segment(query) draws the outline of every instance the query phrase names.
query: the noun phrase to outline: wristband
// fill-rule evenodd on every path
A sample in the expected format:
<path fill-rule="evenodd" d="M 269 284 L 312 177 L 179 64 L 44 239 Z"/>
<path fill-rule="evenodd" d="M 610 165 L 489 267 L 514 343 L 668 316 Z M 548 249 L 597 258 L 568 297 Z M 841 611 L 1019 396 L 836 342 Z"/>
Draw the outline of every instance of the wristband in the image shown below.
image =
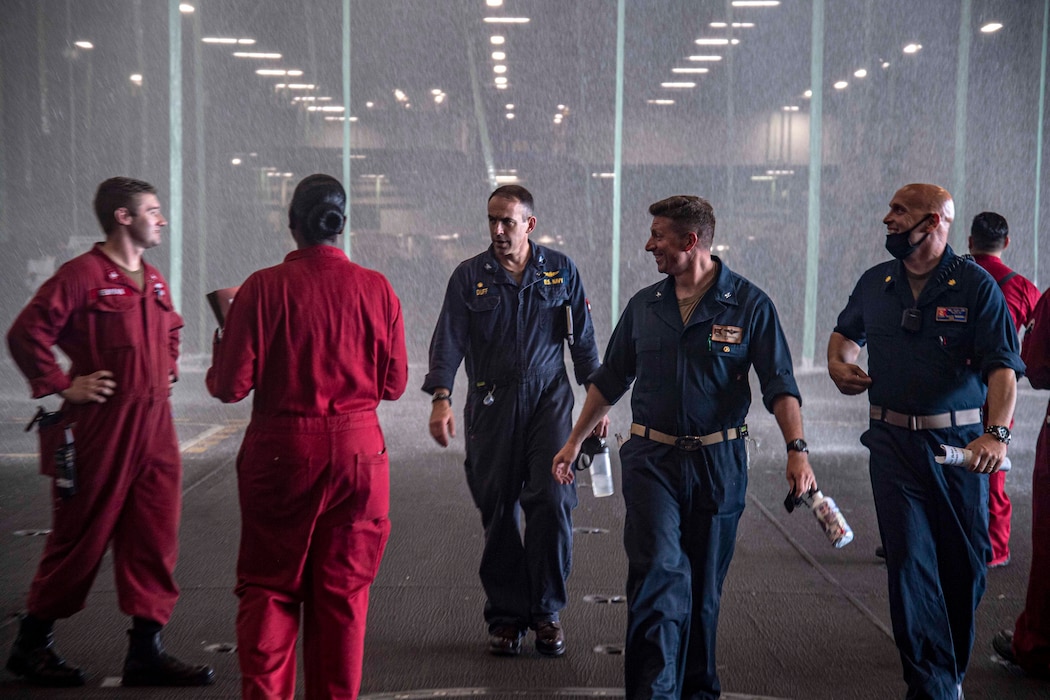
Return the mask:
<path fill-rule="evenodd" d="M 432 398 L 432 403 L 444 400 L 448 401 L 450 406 L 452 405 L 451 395 L 448 393 L 435 393 Z"/>

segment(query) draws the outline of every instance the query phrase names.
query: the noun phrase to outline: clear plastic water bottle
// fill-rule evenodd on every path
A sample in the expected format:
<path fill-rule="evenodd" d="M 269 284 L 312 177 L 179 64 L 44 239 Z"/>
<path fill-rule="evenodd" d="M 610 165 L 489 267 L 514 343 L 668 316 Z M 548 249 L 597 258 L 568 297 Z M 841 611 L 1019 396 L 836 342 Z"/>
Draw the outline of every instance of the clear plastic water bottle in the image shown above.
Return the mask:
<path fill-rule="evenodd" d="M 592 490 L 595 497 L 606 497 L 614 494 L 614 485 L 608 444 L 604 438 L 592 436 L 586 439 L 581 447 L 581 452 L 579 461 L 582 469 L 590 469 Z"/>
<path fill-rule="evenodd" d="M 835 548 L 840 548 L 850 543 L 855 535 L 832 498 L 826 497 L 816 488 L 801 497 L 803 501 L 811 509 L 826 535 Z"/>

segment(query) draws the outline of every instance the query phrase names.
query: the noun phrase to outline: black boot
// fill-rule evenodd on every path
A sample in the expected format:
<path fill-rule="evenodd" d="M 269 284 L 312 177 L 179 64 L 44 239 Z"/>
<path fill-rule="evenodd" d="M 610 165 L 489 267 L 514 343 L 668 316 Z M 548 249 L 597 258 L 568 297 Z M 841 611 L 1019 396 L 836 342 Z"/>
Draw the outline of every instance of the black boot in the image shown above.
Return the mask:
<path fill-rule="evenodd" d="M 49 620 L 41 620 L 30 615 L 22 617 L 20 629 L 6 666 L 9 671 L 25 678 L 27 682 L 35 685 L 54 687 L 77 687 L 85 685 L 86 676 L 82 670 L 68 665 L 55 651 L 52 629 L 53 622 Z"/>
<path fill-rule="evenodd" d="M 211 684 L 214 680 L 214 671 L 210 666 L 202 665 L 194 666 L 184 663 L 164 651 L 160 636 L 161 624 L 141 618 L 135 618 L 133 629 L 129 631 L 129 651 L 124 665 L 123 678 L 123 686 L 202 686 Z"/>

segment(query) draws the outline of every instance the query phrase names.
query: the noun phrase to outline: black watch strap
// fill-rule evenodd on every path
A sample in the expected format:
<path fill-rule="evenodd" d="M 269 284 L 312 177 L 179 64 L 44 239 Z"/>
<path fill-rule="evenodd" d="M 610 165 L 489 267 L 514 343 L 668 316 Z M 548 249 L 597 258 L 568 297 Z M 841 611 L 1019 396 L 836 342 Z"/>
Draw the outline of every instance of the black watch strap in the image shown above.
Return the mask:
<path fill-rule="evenodd" d="M 807 443 L 802 439 L 797 439 L 787 442 L 786 446 L 789 453 L 793 451 L 807 453 L 809 452 Z"/>

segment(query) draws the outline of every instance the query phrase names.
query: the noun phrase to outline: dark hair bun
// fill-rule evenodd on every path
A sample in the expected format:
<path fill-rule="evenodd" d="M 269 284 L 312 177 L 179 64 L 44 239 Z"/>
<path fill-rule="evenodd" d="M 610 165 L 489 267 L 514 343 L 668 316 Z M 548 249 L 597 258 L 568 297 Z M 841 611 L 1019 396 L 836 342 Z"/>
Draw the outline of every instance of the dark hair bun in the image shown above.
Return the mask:
<path fill-rule="evenodd" d="M 311 209 L 306 218 L 306 228 L 305 232 L 311 241 L 318 242 L 333 237 L 342 231 L 345 221 L 341 208 L 330 202 L 323 202 L 316 205 Z"/>

